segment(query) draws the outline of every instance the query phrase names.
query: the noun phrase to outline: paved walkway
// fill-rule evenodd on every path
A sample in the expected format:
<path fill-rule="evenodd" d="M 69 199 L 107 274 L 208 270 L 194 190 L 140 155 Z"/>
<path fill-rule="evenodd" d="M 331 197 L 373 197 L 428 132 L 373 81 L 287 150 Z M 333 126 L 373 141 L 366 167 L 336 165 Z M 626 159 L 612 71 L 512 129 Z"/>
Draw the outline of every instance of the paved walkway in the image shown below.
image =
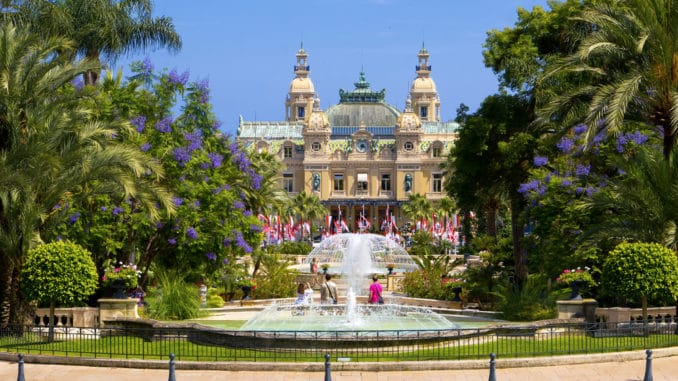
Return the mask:
<path fill-rule="evenodd" d="M 561 381 L 612 381 L 643 381 L 646 361 L 640 360 L 614 362 L 610 356 L 607 362 L 596 362 L 581 364 L 574 364 L 582 360 L 582 356 L 572 356 L 572 364 L 561 365 L 507 368 L 501 366 L 501 360 L 497 360 L 496 379 L 500 381 L 523 381 L 538 380 Z M 26 363 L 24 367 L 25 381 L 133 381 L 141 380 L 145 381 L 168 380 L 169 371 L 161 369 L 138 369 Z M 489 367 L 484 369 L 423 370 L 411 371 L 350 371 L 338 370 L 330 373 L 333 381 L 412 381 L 487 380 L 489 376 Z M 253 364 L 254 369 L 250 371 L 192 370 L 176 370 L 176 381 L 214 381 L 218 380 L 241 381 L 320 381 L 324 380 L 324 372 L 257 370 L 257 365 Z M 653 358 L 652 363 L 653 381 L 678 380 L 678 356 Z M 0 361 L 0 380 L 16 380 L 18 372 L 17 362 Z M 542 363 L 543 361 L 524 359 L 528 364 L 532 361 Z"/>

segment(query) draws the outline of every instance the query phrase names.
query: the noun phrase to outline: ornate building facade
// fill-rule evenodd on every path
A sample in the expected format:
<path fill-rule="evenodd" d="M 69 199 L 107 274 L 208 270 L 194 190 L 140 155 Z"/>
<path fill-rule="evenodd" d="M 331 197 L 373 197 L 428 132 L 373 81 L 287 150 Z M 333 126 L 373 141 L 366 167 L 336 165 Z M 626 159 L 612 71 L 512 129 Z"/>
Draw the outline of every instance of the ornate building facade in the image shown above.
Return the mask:
<path fill-rule="evenodd" d="M 283 188 L 293 195 L 302 191 L 317 195 L 328 208 L 335 220 L 341 216 L 352 230 L 366 217 L 375 228 L 389 214 L 402 224 L 401 207 L 411 193 L 418 193 L 433 201 L 443 198 L 443 172 L 440 166 L 457 138 L 458 123 L 440 121 L 440 100 L 431 73 L 428 51 L 423 47 L 418 53 L 418 63 L 415 67 L 416 78 L 412 82 L 405 109 L 401 111 L 385 102 L 385 90 L 373 91 L 362 72 L 352 91 L 339 90 L 340 102 L 323 111 L 311 80 L 307 52 L 302 48 L 297 52 L 294 73 L 285 102 L 286 118 L 282 122 L 245 121 L 241 116 L 236 139 L 247 149 L 271 152 L 285 165 L 280 175 Z"/>

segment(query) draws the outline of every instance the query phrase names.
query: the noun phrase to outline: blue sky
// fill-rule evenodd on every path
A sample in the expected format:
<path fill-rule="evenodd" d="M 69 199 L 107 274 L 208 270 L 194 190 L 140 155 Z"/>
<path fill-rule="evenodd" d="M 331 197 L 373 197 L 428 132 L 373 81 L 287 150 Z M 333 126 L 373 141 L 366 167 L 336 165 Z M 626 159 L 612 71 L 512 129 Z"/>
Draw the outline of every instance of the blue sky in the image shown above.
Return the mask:
<path fill-rule="evenodd" d="M 453 119 L 460 103 L 467 104 L 474 112 L 485 97 L 498 91 L 496 76 L 482 64 L 482 46 L 488 30 L 512 27 L 517 20 L 517 8 L 547 7 L 545 0 L 308 0 L 303 2 L 280 0 L 200 0 L 189 4 L 184 0 L 155 0 L 153 14 L 170 16 L 183 40 L 183 50 L 175 55 L 162 50 L 145 52 L 118 61 L 116 67 L 126 67 L 129 62 L 149 57 L 157 69 L 189 70 L 192 80 L 209 80 L 215 114 L 222 122 L 222 130 L 233 135 L 237 128 L 239 114 L 247 120 L 283 121 L 285 116 L 284 102 L 293 74 L 296 53 L 302 43 L 309 55 L 310 73 L 323 109 L 337 103 L 339 89 L 352 90 L 362 68 L 373 90 L 386 89 L 386 101 L 403 110 L 411 81 L 415 78 L 416 55 L 423 41 L 430 54 L 431 74 L 436 83 L 441 100 L 441 116 L 443 120 Z"/>

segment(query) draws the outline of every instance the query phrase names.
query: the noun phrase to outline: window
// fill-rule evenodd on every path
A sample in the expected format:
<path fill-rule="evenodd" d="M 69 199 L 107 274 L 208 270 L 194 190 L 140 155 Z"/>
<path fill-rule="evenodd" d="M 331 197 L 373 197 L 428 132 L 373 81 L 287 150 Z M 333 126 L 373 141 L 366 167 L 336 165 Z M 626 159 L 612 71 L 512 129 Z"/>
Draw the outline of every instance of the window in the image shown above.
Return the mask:
<path fill-rule="evenodd" d="M 297 117 L 300 118 L 304 118 L 305 116 L 305 108 L 302 106 L 301 106 L 297 108 Z"/>
<path fill-rule="evenodd" d="M 357 177 L 357 191 L 362 192 L 363 192 L 367 191 L 368 187 L 368 178 L 367 173 L 359 173 Z"/>
<path fill-rule="evenodd" d="M 420 109 L 420 117 L 423 118 L 427 118 L 427 106 L 421 106 Z"/>
<path fill-rule="evenodd" d="M 437 158 L 441 157 L 442 153 L 442 148 L 438 146 L 434 146 L 436 147 L 433 147 L 432 152 L 433 157 Z"/>
<path fill-rule="evenodd" d="M 315 151 L 319 151 L 321 148 L 321 144 L 318 142 L 313 142 L 311 146 L 312 150 Z"/>
<path fill-rule="evenodd" d="M 391 178 L 390 174 L 382 174 L 381 177 L 381 190 L 384 191 L 391 191 Z"/>
<path fill-rule="evenodd" d="M 292 158 L 293 151 L 291 146 L 285 146 L 283 149 L 283 154 L 285 159 Z"/>
<path fill-rule="evenodd" d="M 343 191 L 344 189 L 344 178 L 343 174 L 335 174 L 334 177 L 334 182 L 333 187 L 334 191 Z"/>
<path fill-rule="evenodd" d="M 403 146 L 404 150 L 409 151 L 413 150 L 414 146 L 412 142 L 405 142 Z"/>
<path fill-rule="evenodd" d="M 294 183 L 293 174 L 283 174 L 282 186 L 285 191 L 289 192 L 293 192 L 294 187 L 293 186 Z"/>
<path fill-rule="evenodd" d="M 442 191 L 442 174 L 433 174 L 432 188 L 432 192 L 437 193 L 443 192 Z"/>

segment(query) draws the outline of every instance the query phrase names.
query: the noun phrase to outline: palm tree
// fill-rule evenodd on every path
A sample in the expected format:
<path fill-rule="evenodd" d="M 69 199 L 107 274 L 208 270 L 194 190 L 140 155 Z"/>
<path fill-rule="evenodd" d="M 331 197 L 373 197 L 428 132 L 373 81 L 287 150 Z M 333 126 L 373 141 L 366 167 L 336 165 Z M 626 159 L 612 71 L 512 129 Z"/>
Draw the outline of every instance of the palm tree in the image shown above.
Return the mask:
<path fill-rule="evenodd" d="M 571 123 L 584 123 L 589 127 L 587 135 L 591 140 L 601 128 L 613 133 L 619 133 L 625 122 L 632 120 L 651 124 L 663 131 L 663 154 L 668 158 L 674 146 L 676 133 L 678 129 L 678 42 L 678 9 L 673 0 L 630 0 L 623 2 L 623 7 L 601 4 L 584 10 L 579 19 L 591 25 L 590 32 L 581 40 L 578 50 L 573 54 L 561 60 L 548 71 L 545 79 L 557 75 L 575 75 L 579 78 L 572 90 L 556 98 L 540 111 L 542 120 L 552 120 L 556 117 Z"/>
<path fill-rule="evenodd" d="M 313 221 L 329 213 L 327 209 L 321 202 L 320 199 L 317 195 L 310 195 L 303 191 L 302 190 L 294 199 L 295 209 L 303 222 L 308 222 L 313 227 Z M 303 228 L 302 230 L 302 241 L 304 235 Z"/>
<path fill-rule="evenodd" d="M 418 193 L 414 194 L 409 194 L 407 203 L 402 206 L 402 211 L 406 217 L 413 221 L 428 220 L 433 212 L 433 208 L 431 202 L 424 196 Z"/>
<path fill-rule="evenodd" d="M 6 18 L 11 18 L 18 22 L 30 24 L 34 32 L 42 36 L 62 36 L 72 39 L 76 45 L 76 53 L 81 57 L 85 57 L 96 63 L 100 63 L 101 57 L 113 61 L 119 57 L 142 49 L 164 47 L 176 52 L 181 49 L 181 39 L 174 27 L 171 18 L 167 17 L 152 18 L 152 0 L 65 0 L 56 2 L 40 0 L 26 0 L 17 6 L 18 11 L 6 14 Z M 97 70 L 88 70 L 84 77 L 86 84 L 91 85 L 97 82 L 99 75 Z"/>
<path fill-rule="evenodd" d="M 7 22 L 0 29 L 0 130 L 5 139 L 0 147 L 0 241 L 0 300 L 4 301 L 0 308 L 0 326 L 21 322 L 17 275 L 21 268 L 22 260 L 30 247 L 39 241 L 67 197 L 76 200 L 98 193 L 113 192 L 136 199 L 153 216 L 160 214 L 156 202 L 170 212 L 173 207 L 170 193 L 155 184 L 164 174 L 160 165 L 135 147 L 127 146 L 114 137 L 131 133 L 134 129 L 125 121 L 105 125 L 91 118 L 92 112 L 81 99 L 85 93 L 69 91 L 63 85 L 95 66 L 86 61 L 71 63 L 55 52 L 65 52 L 71 47 L 67 41 L 57 38 L 40 38 Z"/>
<path fill-rule="evenodd" d="M 618 243 L 623 241 L 650 242 L 660 243 L 674 250 L 678 249 L 678 165 L 678 152 L 672 152 L 668 160 L 664 160 L 661 153 L 650 148 L 641 148 L 633 159 L 618 159 L 615 164 L 625 173 L 610 180 L 607 186 L 584 202 L 581 207 L 592 210 L 595 214 L 603 216 L 585 235 L 596 243 L 603 239 L 607 239 Z"/>

